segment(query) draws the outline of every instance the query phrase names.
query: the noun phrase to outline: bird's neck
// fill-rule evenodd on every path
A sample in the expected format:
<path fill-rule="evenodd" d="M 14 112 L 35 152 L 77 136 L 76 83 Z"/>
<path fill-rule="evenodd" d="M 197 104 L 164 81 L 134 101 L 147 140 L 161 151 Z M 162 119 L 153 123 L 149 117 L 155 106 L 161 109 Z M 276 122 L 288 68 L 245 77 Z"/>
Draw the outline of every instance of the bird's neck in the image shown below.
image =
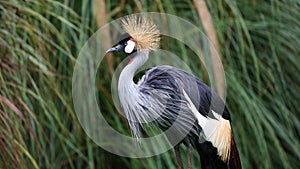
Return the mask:
<path fill-rule="evenodd" d="M 130 100 L 131 101 L 135 103 L 140 94 L 137 90 L 138 86 L 134 83 L 133 78 L 135 74 L 136 71 L 148 60 L 149 50 L 142 50 L 144 51 L 139 51 L 134 54 L 131 59 L 127 66 L 123 69 L 120 75 L 118 83 L 118 90 L 120 101 L 122 105 L 125 109 L 124 111 L 130 111 L 124 107 L 129 106 L 129 102 L 131 104 Z"/>
<path fill-rule="evenodd" d="M 119 78 L 119 88 L 122 87 L 129 87 L 135 85 L 133 81 L 133 76 L 134 78 L 135 73 L 148 59 L 149 54 L 149 50 L 142 50 L 144 51 L 139 51 L 135 53 L 128 64 L 122 71 Z"/>
<path fill-rule="evenodd" d="M 139 114 L 135 114 L 137 113 L 141 113 L 143 110 L 139 105 L 141 93 L 138 90 L 138 85 L 135 84 L 133 80 L 136 71 L 147 61 L 149 53 L 148 49 L 147 51 L 140 51 L 135 54 L 132 58 L 128 64 L 122 71 L 119 78 L 118 85 L 118 90 L 120 102 L 121 104 L 126 117 L 129 121 L 129 124 L 132 131 L 132 133 L 135 138 L 139 138 L 140 136 L 140 128 L 138 124 L 133 122 L 134 121 L 140 121 L 141 118 Z"/>

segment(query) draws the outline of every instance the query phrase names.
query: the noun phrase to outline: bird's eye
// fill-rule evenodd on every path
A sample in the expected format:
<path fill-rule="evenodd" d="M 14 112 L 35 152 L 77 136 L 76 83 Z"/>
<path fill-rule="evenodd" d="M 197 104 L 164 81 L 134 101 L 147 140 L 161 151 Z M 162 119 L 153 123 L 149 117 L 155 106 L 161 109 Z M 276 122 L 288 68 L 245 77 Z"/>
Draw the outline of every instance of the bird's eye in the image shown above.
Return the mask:
<path fill-rule="evenodd" d="M 126 46 L 124 50 L 126 54 L 127 52 L 128 54 L 133 52 L 133 51 L 135 47 L 135 42 L 132 40 L 128 40 L 125 44 Z"/>

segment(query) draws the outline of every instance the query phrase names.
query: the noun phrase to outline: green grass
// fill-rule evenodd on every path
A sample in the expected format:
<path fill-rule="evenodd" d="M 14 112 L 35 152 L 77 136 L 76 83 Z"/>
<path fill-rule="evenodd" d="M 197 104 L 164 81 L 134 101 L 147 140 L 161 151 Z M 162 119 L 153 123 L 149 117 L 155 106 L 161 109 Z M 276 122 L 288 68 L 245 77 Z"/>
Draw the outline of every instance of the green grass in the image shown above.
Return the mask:
<path fill-rule="evenodd" d="M 105 168 L 177 168 L 173 150 L 157 156 L 143 159 L 132 159 L 120 157 L 104 151 L 89 139 L 80 126 L 73 108 L 72 99 L 72 74 L 76 58 L 82 46 L 97 28 L 93 15 L 93 1 L 58 1 L 54 0 L 36 1 L 11 0 L 0 2 L 0 119 L 0 168 Z M 224 1 L 206 1 L 211 13 L 218 38 L 227 81 L 227 103 L 231 112 L 233 129 L 240 153 L 242 162 L 244 168 L 297 168 L 300 164 L 300 145 L 299 141 L 300 125 L 299 119 L 300 81 L 300 21 L 300 5 L 296 0 L 281 1 L 277 0 L 266 1 L 241 1 L 228 0 Z M 106 6 L 108 19 L 114 19 L 134 12 L 145 11 L 167 12 L 185 18 L 201 28 L 201 23 L 192 2 L 184 2 L 177 0 L 169 0 L 163 1 L 157 0 L 158 5 L 154 5 L 151 0 L 139 4 L 139 1 L 127 2 L 120 6 L 120 2 L 107 2 Z M 119 115 L 109 100 L 108 96 L 110 89 L 111 76 L 103 65 L 98 73 L 97 85 L 99 89 L 99 104 L 104 105 L 102 111 L 113 126 L 124 133 L 129 133 L 128 125 Z M 195 74 L 201 76 L 199 62 L 193 57 L 188 56 L 189 52 L 182 43 L 170 40 L 168 46 L 171 50 L 181 55 L 183 60 L 188 62 Z M 194 151 L 195 156 L 193 162 L 194 168 L 200 165 L 198 157 Z M 186 149 L 182 147 L 182 157 L 187 160 Z"/>

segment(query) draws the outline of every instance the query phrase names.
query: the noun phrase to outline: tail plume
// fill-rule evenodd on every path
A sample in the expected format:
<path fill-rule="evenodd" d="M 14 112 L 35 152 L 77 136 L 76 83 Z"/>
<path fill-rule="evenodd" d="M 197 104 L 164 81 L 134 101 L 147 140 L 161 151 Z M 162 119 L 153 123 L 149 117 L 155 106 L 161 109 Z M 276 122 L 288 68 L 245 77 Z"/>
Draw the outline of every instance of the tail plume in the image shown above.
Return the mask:
<path fill-rule="evenodd" d="M 242 169 L 238 151 L 234 140 L 233 136 L 231 136 L 231 146 L 229 160 L 227 161 L 223 161 L 221 157 L 218 155 L 218 151 L 217 148 L 212 145 L 212 143 L 207 141 L 203 143 L 199 143 L 196 147 L 198 152 L 200 156 L 201 164 L 202 169 Z"/>

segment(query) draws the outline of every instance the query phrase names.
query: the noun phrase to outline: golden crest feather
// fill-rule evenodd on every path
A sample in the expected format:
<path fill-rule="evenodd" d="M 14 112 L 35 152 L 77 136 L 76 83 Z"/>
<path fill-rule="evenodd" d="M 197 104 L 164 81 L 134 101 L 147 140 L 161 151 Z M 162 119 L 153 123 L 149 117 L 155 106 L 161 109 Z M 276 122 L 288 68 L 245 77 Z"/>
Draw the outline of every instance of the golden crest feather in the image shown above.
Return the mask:
<path fill-rule="evenodd" d="M 127 16 L 122 19 L 122 26 L 125 32 L 127 32 L 134 40 L 137 44 L 137 48 L 138 50 L 142 50 L 146 49 L 153 50 L 157 49 L 159 46 L 160 37 L 160 33 L 158 29 L 156 24 L 149 19 L 145 19 L 147 18 L 142 16 L 136 15 L 130 15 L 132 16 Z"/>

